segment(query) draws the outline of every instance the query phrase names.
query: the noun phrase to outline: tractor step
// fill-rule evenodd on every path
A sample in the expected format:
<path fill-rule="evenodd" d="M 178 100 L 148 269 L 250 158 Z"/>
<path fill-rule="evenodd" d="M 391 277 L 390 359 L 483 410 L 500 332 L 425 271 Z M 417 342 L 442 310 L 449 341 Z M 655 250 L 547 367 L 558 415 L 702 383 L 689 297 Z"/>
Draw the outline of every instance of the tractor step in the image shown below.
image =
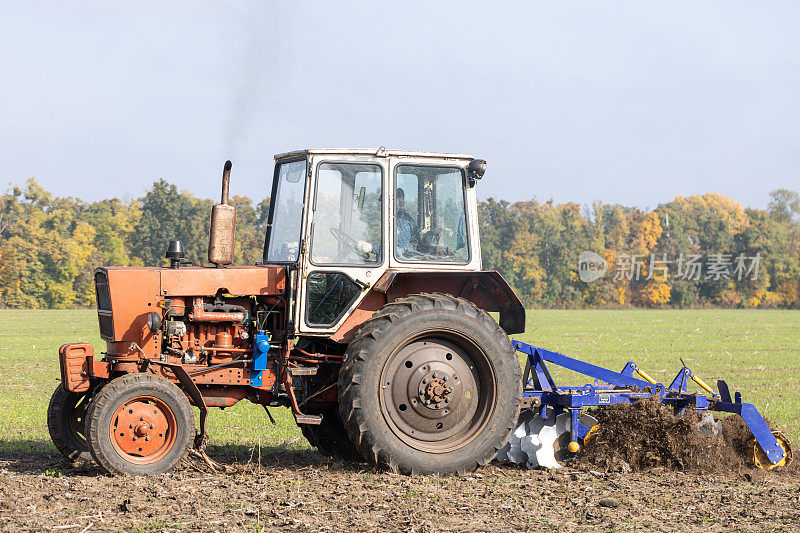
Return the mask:
<path fill-rule="evenodd" d="M 289 369 L 293 377 L 294 376 L 312 376 L 317 374 L 318 369 L 315 367 L 294 367 Z"/>
<path fill-rule="evenodd" d="M 314 425 L 320 425 L 322 421 L 322 416 L 312 415 L 295 415 L 297 425 L 303 424 Z"/>

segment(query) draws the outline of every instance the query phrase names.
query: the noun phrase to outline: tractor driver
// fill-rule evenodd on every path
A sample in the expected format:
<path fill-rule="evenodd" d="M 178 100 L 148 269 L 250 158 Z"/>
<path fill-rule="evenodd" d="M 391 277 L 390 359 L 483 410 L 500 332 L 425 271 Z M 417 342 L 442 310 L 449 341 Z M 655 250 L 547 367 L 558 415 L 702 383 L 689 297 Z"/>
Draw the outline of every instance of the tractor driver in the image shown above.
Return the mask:
<path fill-rule="evenodd" d="M 403 189 L 398 188 L 396 195 L 396 217 L 395 244 L 398 255 L 403 256 L 411 243 L 412 240 L 417 241 L 419 236 L 415 221 L 412 217 L 405 209 L 405 194 Z M 357 245 L 359 252 L 366 254 L 371 253 L 380 254 L 380 243 L 370 243 L 363 241 L 358 241 Z"/>
<path fill-rule="evenodd" d="M 414 220 L 405 209 L 405 194 L 403 189 L 398 188 L 396 192 L 396 233 L 395 238 L 396 244 L 396 248 L 399 254 L 404 255 L 407 248 L 413 239 L 418 238 L 418 231 Z"/>

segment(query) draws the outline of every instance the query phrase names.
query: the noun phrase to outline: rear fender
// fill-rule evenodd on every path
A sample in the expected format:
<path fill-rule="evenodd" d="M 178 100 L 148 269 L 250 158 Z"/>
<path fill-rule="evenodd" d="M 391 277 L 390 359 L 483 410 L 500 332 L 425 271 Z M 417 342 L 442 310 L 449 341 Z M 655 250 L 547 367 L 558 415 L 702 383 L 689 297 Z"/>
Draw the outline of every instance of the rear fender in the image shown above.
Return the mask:
<path fill-rule="evenodd" d="M 495 271 L 460 272 L 442 271 L 400 272 L 388 269 L 372 287 L 356 308 L 333 335 L 331 339 L 337 342 L 347 343 L 353 338 L 359 326 L 385 304 L 411 294 L 422 293 L 444 293 L 468 300 L 487 312 L 499 312 L 499 325 L 509 334 L 522 333 L 525 328 L 525 310 L 520 300 L 501 275 Z"/>

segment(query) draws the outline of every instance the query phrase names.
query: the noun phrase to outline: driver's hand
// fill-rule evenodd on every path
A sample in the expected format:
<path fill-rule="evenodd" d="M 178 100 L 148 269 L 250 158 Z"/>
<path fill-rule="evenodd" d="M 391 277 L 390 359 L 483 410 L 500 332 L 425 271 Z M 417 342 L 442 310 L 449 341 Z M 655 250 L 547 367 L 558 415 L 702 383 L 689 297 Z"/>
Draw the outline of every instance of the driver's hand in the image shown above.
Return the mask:
<path fill-rule="evenodd" d="M 373 247 L 372 243 L 370 243 L 363 241 L 359 240 L 357 243 L 357 247 L 359 251 L 366 254 L 368 253 L 372 253 L 373 251 Z"/>

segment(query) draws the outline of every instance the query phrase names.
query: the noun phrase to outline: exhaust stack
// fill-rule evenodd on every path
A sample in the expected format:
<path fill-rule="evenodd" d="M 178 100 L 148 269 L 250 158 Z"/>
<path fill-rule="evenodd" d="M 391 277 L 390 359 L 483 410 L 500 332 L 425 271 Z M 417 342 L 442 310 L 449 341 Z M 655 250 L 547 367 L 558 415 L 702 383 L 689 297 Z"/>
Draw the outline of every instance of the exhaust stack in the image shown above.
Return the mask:
<path fill-rule="evenodd" d="M 208 250 L 208 260 L 219 268 L 233 263 L 235 244 L 236 214 L 236 208 L 228 203 L 230 172 L 232 164 L 229 159 L 224 166 L 222 180 L 222 192 L 221 203 L 213 206 L 211 216 L 209 245 Z"/>

